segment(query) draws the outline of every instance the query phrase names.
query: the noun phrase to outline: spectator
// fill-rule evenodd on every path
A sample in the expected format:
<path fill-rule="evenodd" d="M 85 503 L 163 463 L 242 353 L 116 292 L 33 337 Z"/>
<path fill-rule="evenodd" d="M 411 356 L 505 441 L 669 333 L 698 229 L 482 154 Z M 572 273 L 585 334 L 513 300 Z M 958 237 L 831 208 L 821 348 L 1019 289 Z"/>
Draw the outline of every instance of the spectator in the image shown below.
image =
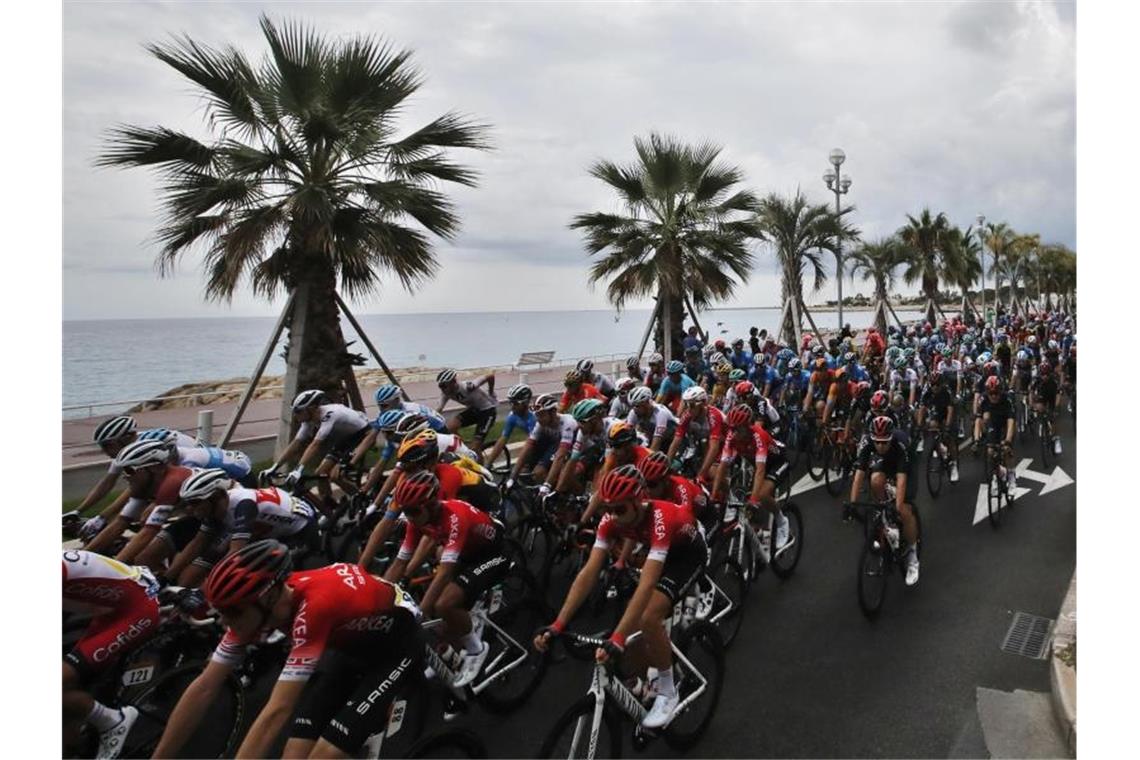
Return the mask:
<path fill-rule="evenodd" d="M 687 355 L 690 348 L 695 348 L 699 351 L 704 346 L 704 342 L 700 337 L 698 329 L 696 325 L 692 325 L 688 328 L 687 335 L 683 341 L 683 348 Z"/>
<path fill-rule="evenodd" d="M 759 334 L 758 327 L 752 326 L 749 331 L 749 343 L 750 349 L 753 355 L 760 353 L 763 339 L 766 335 L 766 330 Z"/>

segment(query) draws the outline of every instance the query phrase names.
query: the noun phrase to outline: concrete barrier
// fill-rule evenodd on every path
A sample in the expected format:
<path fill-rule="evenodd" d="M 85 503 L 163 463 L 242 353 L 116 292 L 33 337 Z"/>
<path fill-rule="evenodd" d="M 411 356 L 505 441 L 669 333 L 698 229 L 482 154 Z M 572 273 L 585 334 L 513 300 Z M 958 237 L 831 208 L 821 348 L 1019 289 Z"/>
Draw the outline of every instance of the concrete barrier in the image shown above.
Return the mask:
<path fill-rule="evenodd" d="M 1076 575 L 1074 574 L 1057 620 L 1054 630 L 1051 655 L 1051 670 L 1050 677 L 1054 711 L 1068 745 L 1075 757 L 1077 749 L 1076 730 L 1076 670 L 1075 666 L 1076 648 Z"/>

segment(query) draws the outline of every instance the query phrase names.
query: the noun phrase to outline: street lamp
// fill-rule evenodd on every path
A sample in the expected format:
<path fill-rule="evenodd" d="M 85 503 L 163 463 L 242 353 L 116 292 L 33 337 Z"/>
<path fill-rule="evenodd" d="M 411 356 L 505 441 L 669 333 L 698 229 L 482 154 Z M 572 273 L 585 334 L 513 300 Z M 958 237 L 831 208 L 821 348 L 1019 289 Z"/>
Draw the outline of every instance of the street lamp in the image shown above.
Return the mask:
<path fill-rule="evenodd" d="M 981 317 L 983 328 L 986 320 L 985 289 L 986 287 L 985 266 L 985 249 L 984 230 L 985 216 L 979 212 L 976 218 L 980 245 L 981 263 L 981 277 L 982 281 L 981 286 Z"/>
<path fill-rule="evenodd" d="M 840 167 L 844 162 L 846 157 L 843 150 L 836 148 L 829 153 L 829 161 L 834 167 L 834 172 L 828 171 L 823 177 L 828 189 L 835 193 L 837 221 L 841 210 L 841 195 L 847 194 L 852 182 L 849 176 L 840 174 Z M 844 327 L 842 286 L 843 274 L 842 244 L 840 236 L 837 232 L 836 251 L 837 264 L 838 318 L 839 329 L 841 333 Z"/>

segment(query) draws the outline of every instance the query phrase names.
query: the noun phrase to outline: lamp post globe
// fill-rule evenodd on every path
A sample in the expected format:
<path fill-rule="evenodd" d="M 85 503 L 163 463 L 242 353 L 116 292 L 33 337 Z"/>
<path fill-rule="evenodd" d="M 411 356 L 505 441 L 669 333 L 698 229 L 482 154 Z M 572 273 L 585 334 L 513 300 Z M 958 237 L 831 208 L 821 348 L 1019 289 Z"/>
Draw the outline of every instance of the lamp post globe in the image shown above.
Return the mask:
<path fill-rule="evenodd" d="M 839 148 L 834 148 L 829 155 L 829 162 L 837 167 L 843 164 L 846 157 L 844 151 Z"/>
<path fill-rule="evenodd" d="M 980 246 L 981 266 L 981 318 L 983 326 L 985 325 L 986 315 L 986 294 L 985 296 L 986 284 L 985 253 L 984 227 L 985 219 L 984 214 L 978 213 L 975 220 L 977 224 L 978 234 L 978 238 Z"/>
<path fill-rule="evenodd" d="M 840 196 L 847 193 L 852 183 L 851 178 L 840 173 L 840 167 L 847 157 L 841 148 L 834 148 L 829 154 L 828 159 L 835 171 L 829 171 L 823 175 L 827 188 L 835 194 L 836 210 L 837 219 L 841 212 L 841 201 Z M 837 240 L 836 251 L 836 275 L 838 300 L 837 305 L 839 329 L 842 333 L 844 327 L 843 316 L 843 299 L 842 290 L 843 266 L 842 245 L 841 240 Z"/>

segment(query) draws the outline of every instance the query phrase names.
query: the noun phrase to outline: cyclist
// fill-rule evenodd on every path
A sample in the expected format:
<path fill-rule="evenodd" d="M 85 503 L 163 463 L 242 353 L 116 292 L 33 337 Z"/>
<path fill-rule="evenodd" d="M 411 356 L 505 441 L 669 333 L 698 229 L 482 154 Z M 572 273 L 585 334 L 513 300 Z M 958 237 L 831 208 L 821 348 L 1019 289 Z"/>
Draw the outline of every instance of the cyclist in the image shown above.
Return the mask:
<path fill-rule="evenodd" d="M 902 395 L 906 400 L 907 405 L 913 407 L 915 404 L 919 379 L 918 374 L 910 364 L 904 352 L 904 356 L 897 358 L 888 379 L 888 389 L 892 395 Z"/>
<path fill-rule="evenodd" d="M 200 523 L 200 531 L 174 559 L 164 575 L 181 586 L 197 587 L 215 563 L 228 554 L 239 550 L 252 541 L 272 538 L 292 547 L 315 548 L 318 542 L 316 510 L 303 499 L 276 487 L 253 489 L 238 486 L 220 469 L 195 470 L 182 484 L 179 497 L 189 514 Z"/>
<path fill-rule="evenodd" d="M 296 396 L 292 405 L 293 419 L 301 423 L 292 440 L 272 466 L 259 474 L 259 483 L 264 483 L 279 473 L 283 467 L 296 465 L 286 479 L 284 487 L 289 490 L 303 478 L 305 468 L 319 462 L 315 475 L 331 475 L 339 462 L 348 460 L 372 428 L 365 413 L 340 404 L 331 403 L 323 391 L 312 389 L 303 391 Z M 327 480 L 317 481 L 318 490 L 325 503 L 331 501 L 331 489 Z M 351 491 L 351 484 L 341 483 L 343 488 Z"/>
<path fill-rule="evenodd" d="M 708 393 L 701 387 L 691 387 L 683 393 L 685 410 L 674 432 L 673 440 L 669 447 L 667 456 L 670 461 L 675 461 L 687 445 L 692 446 L 698 461 L 696 476 L 701 483 L 711 483 L 713 471 L 720 454 L 725 432 L 724 416 L 721 410 L 709 404 Z"/>
<path fill-rule="evenodd" d="M 793 358 L 788 361 L 787 370 L 779 398 L 779 403 L 782 408 L 802 405 L 803 400 L 810 383 L 811 373 L 802 368 L 799 358 Z"/>
<path fill-rule="evenodd" d="M 370 471 L 360 491 L 369 495 L 380 481 L 385 478 L 385 472 L 389 473 L 385 485 L 374 501 L 379 504 L 383 499 L 395 486 L 393 475 L 387 465 L 398 453 L 399 447 L 403 441 L 425 430 L 435 431 L 428 418 L 418 413 L 391 410 L 381 414 L 377 421 L 385 428 L 386 443 L 377 462 Z M 464 458 L 475 461 L 476 453 L 468 448 L 460 436 L 448 433 L 437 433 L 436 442 L 441 455 Z"/>
<path fill-rule="evenodd" d="M 705 491 L 695 482 L 678 474 L 672 473 L 668 456 L 662 452 L 653 452 L 637 466 L 645 480 L 647 495 L 653 499 L 660 499 L 684 506 L 692 512 L 698 521 L 707 521 L 705 511 L 708 505 L 708 501 Z"/>
<path fill-rule="evenodd" d="M 732 371 L 732 366 L 727 360 L 723 359 L 713 365 L 713 369 L 715 380 L 707 389 L 710 395 L 710 403 L 714 406 L 719 408 L 723 404 L 727 393 L 731 388 L 731 384 L 730 375 Z"/>
<path fill-rule="evenodd" d="M 628 394 L 633 388 L 637 387 L 640 383 L 632 378 L 625 377 L 616 382 L 616 394 L 611 400 L 608 408 L 609 412 L 608 416 L 622 419 L 626 418 L 632 409 L 632 405 L 629 403 Z"/>
<path fill-rule="evenodd" d="M 63 743 L 65 747 L 74 747 L 78 742 L 78 731 L 85 721 L 99 734 L 98 758 L 115 758 L 119 756 L 124 741 L 138 717 L 138 711 L 134 706 L 112 709 L 95 700 L 87 690 L 95 680 L 128 653 L 136 650 L 156 633 L 159 626 L 158 584 L 148 568 L 127 565 L 93 552 L 78 550 L 64 550 L 62 554 L 62 598 L 64 612 L 94 613 L 78 644 L 62 660 Z"/>
<path fill-rule="evenodd" d="M 462 646 L 462 669 L 453 685 L 458 688 L 467 685 L 477 676 L 489 652 L 489 647 L 473 629 L 469 609 L 489 589 L 504 579 L 510 563 L 503 551 L 505 527 L 486 513 L 461 500 L 440 498 L 440 482 L 431 471 L 422 470 L 403 479 L 396 491 L 396 499 L 402 506 L 408 525 L 396 559 L 385 574 L 385 579 L 396 582 L 403 578 L 422 537 L 429 546 L 438 545 L 442 550 L 439 565 L 420 605 L 428 618 L 437 616 L 444 621 L 444 638 L 453 646 Z"/>
<path fill-rule="evenodd" d="M 849 420 L 849 408 L 854 395 L 855 383 L 849 379 L 846 366 L 841 366 L 833 371 L 833 380 L 828 389 L 821 420 L 823 425 L 828 425 L 833 415 L 845 421 Z"/>
<path fill-rule="evenodd" d="M 582 359 L 577 363 L 576 368 L 582 375 L 584 382 L 593 385 L 601 394 L 607 400 L 613 398 L 616 392 L 615 381 L 605 374 L 594 371 L 594 365 L 593 360 L 588 359 Z"/>
<path fill-rule="evenodd" d="M 647 371 L 640 366 L 640 357 L 636 356 L 631 356 L 626 361 L 626 365 L 627 377 L 634 380 L 639 384 L 645 381 Z"/>
<path fill-rule="evenodd" d="M 510 405 L 510 409 L 499 437 L 493 445 L 491 452 L 486 461 L 490 463 L 495 462 L 506 447 L 513 432 L 518 430 L 528 436 L 538 422 L 534 412 L 530 408 L 530 403 L 533 397 L 533 391 L 527 384 L 518 384 L 511 387 L 508 391 L 507 398 Z"/>
<path fill-rule="evenodd" d="M 709 373 L 711 364 L 706 363 L 702 355 L 700 346 L 691 346 L 685 349 L 685 353 L 684 374 L 697 384 L 701 384 Z"/>
<path fill-rule="evenodd" d="M 476 428 L 469 447 L 481 458 L 485 440 L 497 416 L 497 404 L 494 394 L 495 377 L 493 373 L 486 374 L 473 381 L 467 380 L 460 383 L 454 369 L 443 369 L 437 376 L 436 380 L 442 394 L 436 412 L 441 414 L 448 401 L 453 400 L 464 407 L 463 411 L 448 420 L 448 432 L 457 434 L 461 428 L 472 425 Z M 485 384 L 487 391 L 481 390 Z"/>
<path fill-rule="evenodd" d="M 1046 415 L 1055 455 L 1062 454 L 1060 436 L 1056 435 L 1055 420 L 1055 410 L 1060 401 L 1060 385 L 1051 365 L 1046 362 L 1042 362 L 1038 369 L 1038 375 L 1032 382 L 1030 386 L 1030 399 L 1034 409 L 1039 414 Z"/>
<path fill-rule="evenodd" d="M 683 392 L 697 384 L 694 380 L 684 373 L 684 366 L 681 361 L 673 360 L 666 367 L 666 377 L 662 380 L 656 395 L 656 403 L 665 407 L 675 416 L 679 411 Z"/>
<path fill-rule="evenodd" d="M 585 381 L 582 372 L 576 369 L 572 369 L 567 372 L 564 379 L 565 391 L 560 398 L 557 411 L 561 413 L 567 412 L 578 402 L 586 398 L 605 399 L 599 390 L 593 385 Z"/>
<path fill-rule="evenodd" d="M 753 409 L 741 403 L 730 411 L 726 418 L 728 433 L 714 480 L 712 495 L 713 501 L 719 501 L 726 490 L 732 467 L 738 456 L 754 462 L 753 482 L 747 502 L 755 510 L 762 509 L 775 515 L 775 550 L 780 553 L 789 544 L 789 523 L 774 497 L 777 484 L 789 469 L 783 456 L 782 447 L 768 432 L 760 421 L 754 421 Z"/>
<path fill-rule="evenodd" d="M 953 370 L 946 372 L 935 372 L 930 375 L 929 382 L 923 393 L 916 414 L 916 422 L 920 431 L 925 430 L 928 419 L 939 434 L 954 430 L 956 409 L 954 389 L 949 380 Z M 935 438 L 935 443 L 943 456 L 947 459 L 950 469 L 950 482 L 958 482 L 958 435 L 948 435 L 948 451 L 941 451 L 942 445 L 939 438 Z"/>
<path fill-rule="evenodd" d="M 637 465 L 652 452 L 646 447 L 644 439 L 634 426 L 625 421 L 616 421 L 607 428 L 606 435 L 607 448 L 601 469 L 596 478 L 599 485 L 611 471 L 626 465 Z M 600 491 L 596 489 L 591 496 L 590 502 L 580 518 L 580 524 L 588 524 L 601 505 Z"/>
<path fill-rule="evenodd" d="M 1000 378 L 993 374 L 985 379 L 985 393 L 979 405 L 974 434 L 975 441 L 983 442 L 982 433 L 984 427 L 988 433 L 988 438 L 992 443 L 1002 443 L 1002 461 L 1011 495 L 1016 485 L 1016 472 L 1010 465 L 1013 438 L 1015 430 L 1015 419 L 1012 401 L 1008 393 L 1004 393 Z"/>
<path fill-rule="evenodd" d="M 648 556 L 642 568 L 638 586 L 605 646 L 596 652 L 597 660 L 604 662 L 624 652 L 626 639 L 638 629 L 644 633 L 638 647 L 650 669 L 647 675 L 654 683 L 657 696 L 641 726 L 657 730 L 668 724 L 679 702 L 674 680 L 670 645 L 664 622 L 702 572 L 707 558 L 707 548 L 692 513 L 687 507 L 667 501 L 646 498 L 644 479 L 635 465 L 625 465 L 606 474 L 599 489 L 599 497 L 606 511 L 596 533 L 595 542 L 585 566 L 578 573 L 555 620 L 535 637 L 534 646 L 541 651 L 546 650 L 552 637 L 561 633 L 590 594 L 608 558 L 610 546 L 616 541 L 629 539 L 649 545 Z"/>
<path fill-rule="evenodd" d="M 569 462 L 563 466 L 557 481 L 547 481 L 556 483 L 555 491 L 559 493 L 581 494 L 585 489 L 586 483 L 591 482 L 604 458 L 607 431 L 618 420 L 604 416 L 605 407 L 603 403 L 595 399 L 585 399 L 577 403 L 571 413 L 576 425 L 570 450 Z"/>
<path fill-rule="evenodd" d="M 821 419 L 825 406 L 825 401 L 829 393 L 831 384 L 834 378 L 833 372 L 828 366 L 827 360 L 821 356 L 814 360 L 814 370 L 810 376 L 808 386 L 804 398 L 802 411 L 806 415 L 814 408 L 816 417 Z M 822 347 L 817 345 L 812 348 L 822 351 Z"/>
<path fill-rule="evenodd" d="M 429 426 L 438 433 L 447 433 L 447 423 L 443 416 L 427 405 L 411 401 L 403 400 L 400 387 L 393 385 L 380 385 L 375 392 L 375 398 L 381 414 L 393 410 L 422 415 L 428 420 Z"/>
<path fill-rule="evenodd" d="M 1013 357 L 1012 350 L 1005 332 L 998 332 L 996 336 L 996 343 L 993 349 L 993 355 L 995 360 L 999 363 L 1001 370 L 1001 375 L 1006 378 L 1010 377 L 1012 361 Z"/>
<path fill-rule="evenodd" d="M 869 435 L 861 444 L 856 458 L 855 471 L 849 495 L 849 502 L 856 501 L 869 473 L 869 487 L 874 498 L 881 503 L 891 496 L 887 485 L 893 480 L 895 505 L 900 514 L 903 528 L 902 532 L 909 546 L 905 580 L 906 586 L 914 586 L 919 580 L 919 561 L 917 553 L 917 544 L 920 539 L 918 524 L 910 505 L 906 499 L 907 483 L 910 467 L 910 457 L 906 446 L 894 436 L 894 422 L 889 416 L 879 416 L 872 421 Z"/>
<path fill-rule="evenodd" d="M 228 629 L 202 673 L 187 687 L 171 714 L 153 756 L 176 757 L 231 674 L 241 665 L 247 646 L 274 629 L 292 630 L 292 647 L 269 698 L 250 725 L 236 757 L 267 757 L 282 731 L 288 732 L 283 757 L 355 757 L 369 736 L 383 730 L 389 719 L 388 708 L 396 697 L 422 685 L 423 649 L 419 634 L 420 613 L 414 601 L 398 587 L 365 572 L 355 565 L 339 563 L 318 569 L 293 572 L 289 548 L 271 539 L 252 543 L 222 559 L 211 572 L 203 588 L 209 604 L 220 612 Z"/>
<path fill-rule="evenodd" d="M 649 440 L 651 450 L 661 450 L 667 440 L 671 438 L 677 424 L 677 419 L 667 407 L 655 401 L 649 388 L 642 386 L 630 391 L 629 398 L 632 408 L 626 421 Z"/>
<path fill-rule="evenodd" d="M 664 357 L 659 353 L 653 353 L 648 360 L 648 367 L 643 376 L 643 384 L 650 389 L 653 394 L 656 394 L 665 376 Z"/>
<path fill-rule="evenodd" d="M 536 423 L 530 432 L 522 450 L 515 460 L 505 486 L 509 490 L 526 464 L 534 458 L 533 472 L 535 481 L 544 481 L 540 487 L 540 495 L 546 495 L 558 481 L 573 443 L 578 426 L 573 416 L 559 412 L 557 398 L 553 393 L 540 395 L 534 402 L 534 412 Z M 601 401 L 592 398 L 600 405 Z"/>

